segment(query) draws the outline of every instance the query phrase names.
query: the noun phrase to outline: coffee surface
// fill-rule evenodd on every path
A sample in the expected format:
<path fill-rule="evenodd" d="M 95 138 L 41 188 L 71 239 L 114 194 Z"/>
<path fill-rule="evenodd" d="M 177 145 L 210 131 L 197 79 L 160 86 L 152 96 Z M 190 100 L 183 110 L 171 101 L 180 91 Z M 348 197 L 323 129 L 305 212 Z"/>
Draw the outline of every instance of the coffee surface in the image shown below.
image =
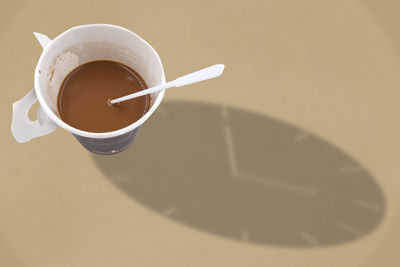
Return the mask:
<path fill-rule="evenodd" d="M 117 130 L 126 127 L 141 118 L 148 110 L 150 106 L 150 95 L 140 97 L 112 105 L 108 104 L 109 100 L 117 98 L 146 89 L 147 85 L 143 79 L 137 72 L 125 65 L 111 61 L 94 61 L 79 66 L 68 74 L 61 85 L 58 96 L 58 110 L 63 121 L 72 126 L 81 130 L 92 132 L 107 132 Z"/>

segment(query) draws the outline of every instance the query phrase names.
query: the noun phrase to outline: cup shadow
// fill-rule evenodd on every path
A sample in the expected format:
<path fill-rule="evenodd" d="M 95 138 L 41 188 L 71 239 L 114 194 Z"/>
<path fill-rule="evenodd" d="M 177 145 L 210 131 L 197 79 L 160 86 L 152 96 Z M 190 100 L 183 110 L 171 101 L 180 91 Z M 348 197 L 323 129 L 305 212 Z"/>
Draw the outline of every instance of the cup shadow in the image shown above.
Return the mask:
<path fill-rule="evenodd" d="M 106 177 L 127 195 L 163 216 L 198 229 L 234 240 L 262 245 L 271 245 L 289 247 L 315 247 L 337 245 L 359 239 L 374 230 L 383 219 L 385 211 L 384 195 L 379 186 L 369 172 L 355 160 L 328 142 L 302 129 L 268 117 L 229 107 L 191 102 L 170 102 L 162 104 L 150 120 L 145 124 L 133 146 L 124 152 L 109 157 L 92 154 L 93 160 Z"/>

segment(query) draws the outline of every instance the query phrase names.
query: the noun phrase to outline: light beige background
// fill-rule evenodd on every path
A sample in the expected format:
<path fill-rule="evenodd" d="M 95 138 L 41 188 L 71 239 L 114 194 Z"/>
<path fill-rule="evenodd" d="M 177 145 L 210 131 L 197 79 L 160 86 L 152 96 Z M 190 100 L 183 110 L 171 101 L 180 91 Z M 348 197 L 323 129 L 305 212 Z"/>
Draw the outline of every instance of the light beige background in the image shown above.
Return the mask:
<path fill-rule="evenodd" d="M 399 4 L 396 0 L 280 1 L 121 1 L 1 1 L 0 16 L 0 74 L 2 89 L 1 106 L 0 245 L 0 266 L 28 266 L 268 266 L 398 266 L 400 262 L 398 252 L 400 241 L 400 167 L 400 125 L 398 119 L 400 112 L 400 35 Z M 112 182 L 92 155 L 83 149 L 70 134 L 60 129 L 48 136 L 36 139 L 26 144 L 17 144 L 10 133 L 12 103 L 25 95 L 33 87 L 33 72 L 41 50 L 31 31 L 46 33 L 51 38 L 73 26 L 88 23 L 107 23 L 121 25 L 139 34 L 154 46 L 162 58 L 167 79 L 216 63 L 223 63 L 227 66 L 223 77 L 204 83 L 168 91 L 164 101 L 189 101 L 228 106 L 275 118 L 315 134 L 364 166 L 384 196 L 380 223 L 371 231 L 351 240 L 329 246 L 293 247 L 271 243 L 258 244 L 247 241 L 219 235 L 165 216 L 127 194 Z M 142 141 L 139 136 L 131 151 Z M 157 147 L 148 147 L 148 151 L 157 152 Z"/>

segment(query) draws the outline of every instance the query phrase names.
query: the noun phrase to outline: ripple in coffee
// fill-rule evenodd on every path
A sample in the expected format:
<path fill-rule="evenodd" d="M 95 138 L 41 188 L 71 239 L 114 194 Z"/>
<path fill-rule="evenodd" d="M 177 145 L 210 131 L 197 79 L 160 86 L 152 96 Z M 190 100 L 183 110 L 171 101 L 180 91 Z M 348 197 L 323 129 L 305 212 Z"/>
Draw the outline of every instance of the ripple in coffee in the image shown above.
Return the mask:
<path fill-rule="evenodd" d="M 147 85 L 141 76 L 135 71 L 129 67 L 120 63 L 111 61 L 94 61 L 79 66 L 68 74 L 64 80 L 59 91 L 58 100 L 58 111 L 63 121 L 76 128 L 85 131 L 98 133 L 114 131 L 125 127 L 133 123 L 143 116 L 148 110 L 150 106 L 150 95 L 147 95 L 126 101 L 113 105 L 108 104 L 108 100 L 117 98 L 143 90 L 147 89 Z"/>

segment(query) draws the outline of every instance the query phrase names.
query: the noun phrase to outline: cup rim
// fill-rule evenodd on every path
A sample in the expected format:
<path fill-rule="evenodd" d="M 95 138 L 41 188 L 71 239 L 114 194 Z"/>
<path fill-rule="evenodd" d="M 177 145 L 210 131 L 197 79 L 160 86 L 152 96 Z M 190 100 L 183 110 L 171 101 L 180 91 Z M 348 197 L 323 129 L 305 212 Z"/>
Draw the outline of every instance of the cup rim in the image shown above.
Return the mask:
<path fill-rule="evenodd" d="M 35 68 L 34 83 L 35 92 L 41 107 L 43 108 L 45 112 L 51 119 L 54 122 L 59 126 L 72 133 L 80 136 L 92 138 L 108 138 L 121 135 L 131 131 L 141 126 L 152 114 L 156 110 L 163 98 L 165 91 L 160 91 L 157 96 L 152 106 L 140 119 L 125 127 L 114 131 L 98 133 L 85 131 L 73 127 L 61 120 L 46 103 L 43 96 L 38 88 L 39 88 L 39 66 L 41 66 L 45 53 L 54 46 L 55 41 L 70 33 L 72 31 L 84 28 L 89 28 L 102 27 L 124 31 L 133 35 L 145 43 L 145 45 L 149 47 L 151 51 L 155 54 L 157 60 L 161 67 L 162 80 L 161 84 L 166 83 L 164 70 L 161 59 L 155 49 L 150 44 L 137 34 L 123 27 L 110 24 L 87 24 L 73 27 L 60 34 L 51 41 L 44 49 Z"/>

